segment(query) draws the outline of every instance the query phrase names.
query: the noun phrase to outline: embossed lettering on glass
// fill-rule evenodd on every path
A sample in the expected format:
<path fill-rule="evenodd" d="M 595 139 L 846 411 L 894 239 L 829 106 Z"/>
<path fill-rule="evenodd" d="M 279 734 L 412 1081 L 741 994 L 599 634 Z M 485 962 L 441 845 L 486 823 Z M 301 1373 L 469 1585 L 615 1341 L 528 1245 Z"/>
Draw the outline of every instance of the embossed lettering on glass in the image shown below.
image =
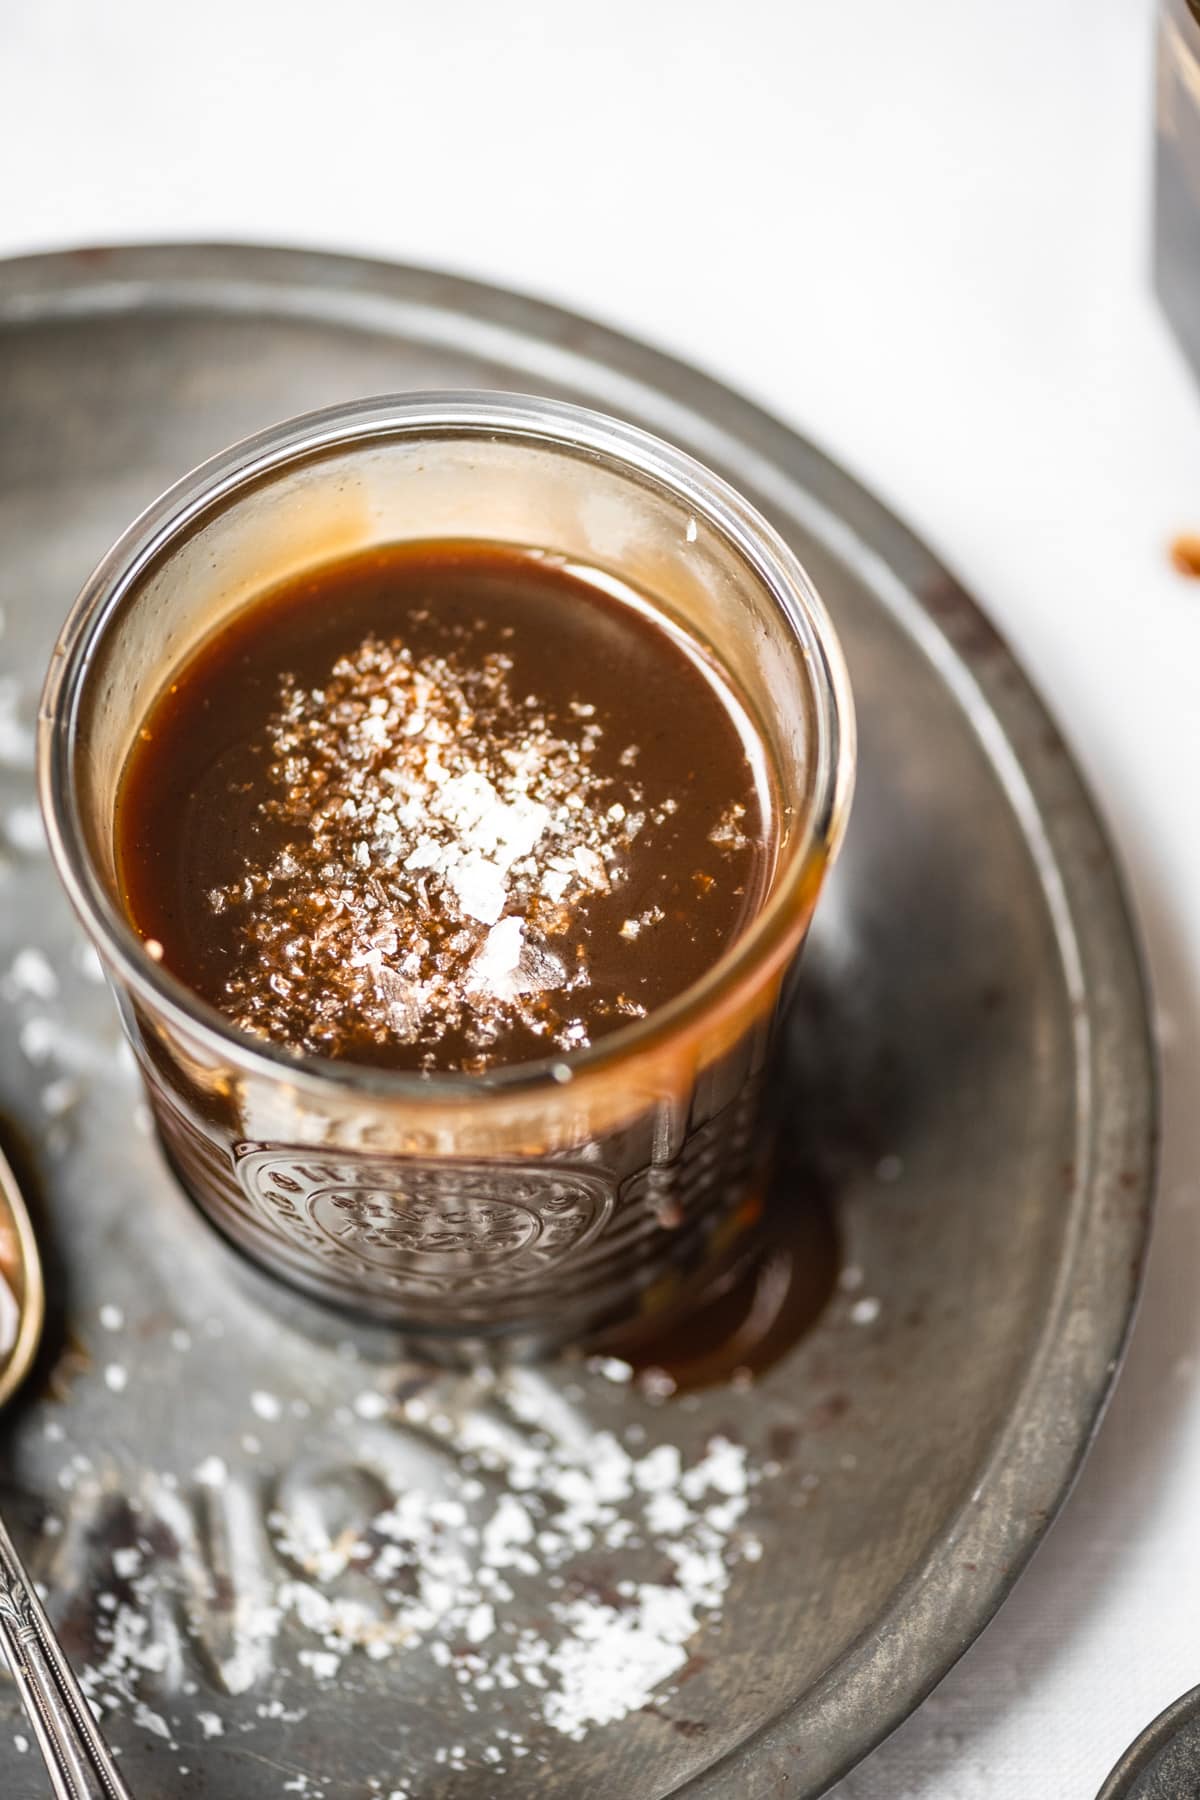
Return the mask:
<path fill-rule="evenodd" d="M 172 1166 L 198 1205 L 246 1254 L 320 1298 L 415 1331 L 564 1340 L 670 1298 L 751 1219 L 765 1151 L 758 1107 L 775 1016 L 846 820 L 853 779 L 853 714 L 839 645 L 811 583 L 779 537 L 735 492 L 695 462 L 629 426 L 561 404 L 502 395 L 432 394 L 364 402 L 287 423 L 225 453 L 165 494 L 119 541 L 83 590 L 57 647 L 43 697 L 39 773 L 50 842 L 67 889 L 102 957 Z M 778 799 L 770 874 L 758 909 L 709 970 L 672 999 L 580 1049 L 474 1072 L 417 1073 L 299 1054 L 238 1029 L 149 955 L 120 905 L 115 846 L 115 798 L 141 719 L 187 658 L 274 583 L 370 548 L 435 538 L 543 548 L 643 593 L 726 674 L 759 736 Z"/>

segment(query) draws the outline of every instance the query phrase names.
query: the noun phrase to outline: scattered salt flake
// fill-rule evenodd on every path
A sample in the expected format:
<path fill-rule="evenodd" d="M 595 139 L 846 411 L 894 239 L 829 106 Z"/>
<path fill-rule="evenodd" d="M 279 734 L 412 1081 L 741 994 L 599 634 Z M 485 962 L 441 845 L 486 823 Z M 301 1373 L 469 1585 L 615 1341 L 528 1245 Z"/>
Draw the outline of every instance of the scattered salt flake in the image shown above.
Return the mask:
<path fill-rule="evenodd" d="M 467 855 L 446 873 L 445 879 L 467 918 L 492 927 L 500 920 L 507 898 L 508 886 L 504 870 L 496 861 L 476 855 Z"/>
<path fill-rule="evenodd" d="M 296 1659 L 311 1671 L 315 1678 L 320 1681 L 331 1681 L 336 1678 L 341 1665 L 342 1658 L 336 1653 L 324 1651 L 300 1650 Z"/>
<path fill-rule="evenodd" d="M 141 1551 L 134 1546 L 119 1548 L 113 1551 L 111 1560 L 114 1572 L 121 1580 L 131 1580 L 140 1574 L 143 1560 Z"/>
<path fill-rule="evenodd" d="M 377 1420 L 386 1416 L 390 1409 L 390 1403 L 387 1396 L 374 1390 L 365 1390 L 354 1399 L 354 1410 L 362 1419 Z"/>
<path fill-rule="evenodd" d="M 698 1629 L 699 1619 L 687 1595 L 680 1589 L 646 1584 L 638 1589 L 636 1602 L 626 1613 L 597 1602 L 582 1600 L 555 1606 L 554 1615 L 569 1633 L 544 1659 L 555 1675 L 559 1686 L 546 1697 L 542 1711 L 548 1724 L 571 1739 L 582 1740 L 589 1726 L 613 1723 L 645 1705 L 657 1687 L 681 1669 L 687 1661 L 686 1643 Z"/>
<path fill-rule="evenodd" d="M 169 1739 L 170 1731 L 166 1722 L 162 1715 L 153 1711 L 143 1701 L 137 1701 L 133 1710 L 134 1723 L 141 1728 L 165 1739 Z"/>
<path fill-rule="evenodd" d="M 633 1472 L 634 1483 L 643 1493 L 652 1494 L 679 1487 L 681 1473 L 680 1453 L 675 1445 L 663 1443 L 647 1454 L 636 1466 Z"/>
<path fill-rule="evenodd" d="M 534 1540 L 535 1530 L 528 1509 L 512 1494 L 502 1492 L 498 1497 L 495 1509 L 482 1529 L 481 1548 L 482 1561 L 489 1567 L 495 1569 L 515 1567 L 535 1576 L 539 1571 L 537 1562 L 524 1548 Z"/>
<path fill-rule="evenodd" d="M 227 1467 L 223 1459 L 214 1454 L 205 1458 L 193 1471 L 194 1478 L 200 1485 L 215 1488 L 222 1487 L 226 1483 L 228 1475 Z"/>
<path fill-rule="evenodd" d="M 200 1727 L 206 1741 L 224 1735 L 224 1727 L 222 1719 L 216 1713 L 209 1711 L 203 1711 L 196 1714 L 196 1722 Z"/>
<path fill-rule="evenodd" d="M 8 989 L 17 997 L 29 996 L 41 1000 L 52 1000 L 59 992 L 59 979 L 45 954 L 34 947 L 24 947 L 16 953 L 8 971 L 6 982 Z"/>
<path fill-rule="evenodd" d="M 484 1601 L 471 1610 L 465 1623 L 465 1632 L 468 1642 L 472 1644 L 480 1644 L 492 1635 L 495 1629 L 495 1615 L 492 1606 Z"/>
<path fill-rule="evenodd" d="M 26 1754 L 29 1749 L 29 1742 L 27 1738 L 21 1734 L 15 1734 L 13 1740 L 15 1748 L 19 1754 Z"/>
<path fill-rule="evenodd" d="M 560 961 L 544 951 L 534 952 L 525 944 L 525 926 L 521 919 L 510 916 L 501 919 L 490 929 L 481 948 L 472 961 L 467 976 L 468 989 L 472 992 L 511 1000 L 522 994 L 560 984 L 565 974 Z M 544 973 L 543 965 L 553 973 Z"/>
<path fill-rule="evenodd" d="M 865 1296 L 850 1306 L 849 1317 L 854 1324 L 864 1326 L 872 1324 L 879 1318 L 881 1311 L 881 1302 L 877 1297 Z"/>
<path fill-rule="evenodd" d="M 838 1278 L 838 1285 L 841 1290 L 848 1293 L 858 1291 L 863 1285 L 865 1277 L 862 1268 L 854 1264 L 848 1264 L 841 1269 Z"/>
<path fill-rule="evenodd" d="M 652 1493 L 646 1505 L 645 1514 L 648 1527 L 656 1536 L 666 1538 L 675 1537 L 687 1528 L 695 1516 L 692 1510 L 677 1493 L 667 1492 Z"/>
<path fill-rule="evenodd" d="M 18 1034 L 18 1042 L 23 1055 L 31 1062 L 37 1064 L 49 1060 L 54 1051 L 58 1034 L 53 1022 L 39 1017 L 33 1017 L 24 1022 Z"/>
<path fill-rule="evenodd" d="M 78 1082 L 68 1076 L 63 1076 L 49 1083 L 42 1089 L 39 1097 L 42 1108 L 49 1119 L 62 1119 L 77 1105 L 81 1095 L 81 1090 Z"/>
<path fill-rule="evenodd" d="M 610 1382 L 627 1385 L 632 1379 L 635 1372 L 631 1364 L 615 1357 L 595 1356 L 588 1359 L 587 1366 L 590 1372 L 600 1375 Z"/>
<path fill-rule="evenodd" d="M 128 1370 L 124 1365 L 117 1363 L 109 1363 L 104 1370 L 104 1378 L 106 1386 L 114 1393 L 121 1393 L 126 1389 L 128 1382 Z"/>
<path fill-rule="evenodd" d="M 99 1322 L 106 1331 L 113 1332 L 120 1331 L 124 1325 L 125 1321 L 123 1310 L 117 1305 L 113 1303 L 105 1303 L 100 1306 L 98 1313 Z"/>
<path fill-rule="evenodd" d="M 675 1394 L 677 1385 L 675 1379 L 665 1370 L 654 1366 L 644 1369 L 638 1379 L 638 1385 L 650 1399 L 661 1400 L 669 1398 Z"/>
<path fill-rule="evenodd" d="M 710 1442 L 705 1456 L 700 1463 L 683 1472 L 679 1486 L 687 1499 L 696 1500 L 711 1489 L 728 1495 L 741 1496 L 747 1491 L 746 1452 L 744 1447 L 721 1436 L 715 1436 Z"/>
<path fill-rule="evenodd" d="M 272 1393 L 262 1390 L 253 1390 L 250 1396 L 250 1402 L 252 1409 L 259 1418 L 269 1422 L 276 1421 L 281 1418 L 283 1409 L 281 1401 Z"/>

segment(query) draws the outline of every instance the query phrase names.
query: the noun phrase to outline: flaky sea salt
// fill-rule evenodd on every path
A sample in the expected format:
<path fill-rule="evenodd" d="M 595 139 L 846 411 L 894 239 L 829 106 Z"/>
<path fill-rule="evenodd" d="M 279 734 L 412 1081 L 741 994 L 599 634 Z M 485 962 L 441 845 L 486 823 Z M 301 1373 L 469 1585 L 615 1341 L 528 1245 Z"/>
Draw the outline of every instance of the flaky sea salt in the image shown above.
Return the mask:
<path fill-rule="evenodd" d="M 618 1358 L 597 1356 L 589 1359 L 587 1366 L 591 1372 L 601 1375 L 608 1381 L 620 1384 L 626 1384 L 632 1381 L 634 1373 L 632 1365 Z"/>
<path fill-rule="evenodd" d="M 534 1724 L 575 1741 L 656 1701 L 688 1662 L 697 1631 L 719 1620 L 736 1567 L 760 1560 L 762 1540 L 744 1526 L 756 1473 L 743 1446 L 720 1432 L 689 1458 L 669 1436 L 649 1441 L 647 1412 L 614 1430 L 592 1428 L 562 1391 L 534 1369 L 443 1378 L 409 1397 L 365 1389 L 343 1411 L 353 1430 L 387 1416 L 394 1443 L 437 1445 L 434 1464 L 376 1462 L 377 1499 L 365 1510 L 326 1509 L 323 1486 L 281 1484 L 266 1522 L 270 1554 L 234 1580 L 234 1605 L 221 1613 L 211 1650 L 225 1692 L 250 1693 L 275 1670 L 324 1690 L 353 1679 L 350 1660 L 384 1661 L 418 1654 L 441 1687 L 437 1703 L 446 1722 L 439 1767 L 505 1770 L 530 1750 L 520 1734 L 496 1719 L 495 1701 L 520 1708 Z M 98 1598 L 100 1660 L 85 1671 L 85 1688 L 96 1704 L 126 1706 L 144 1731 L 190 1739 L 163 1696 L 198 1691 L 179 1677 L 182 1646 L 154 1559 L 151 1519 L 141 1520 L 138 1544 L 111 1552 L 116 1591 Z M 209 1454 L 192 1471 L 205 1496 L 202 1517 L 235 1517 L 244 1499 L 221 1457 Z M 183 1499 L 162 1478 L 155 1505 L 171 1538 L 186 1544 L 192 1531 Z M 231 1729 L 215 1711 L 193 1714 L 192 1737 L 216 1738 Z M 628 1386 L 632 1370 L 613 1359 L 594 1359 L 591 1377 Z M 262 1719 L 297 1720 L 305 1713 L 271 1698 L 256 1708 Z M 204 1604 L 190 1629 L 205 1637 Z"/>
<path fill-rule="evenodd" d="M 48 959 L 41 950 L 31 946 L 20 949 L 14 957 L 4 981 L 5 989 L 16 998 L 28 996 L 40 1000 L 54 999 L 59 990 L 58 978 Z"/>
<path fill-rule="evenodd" d="M 571 997 L 589 986 L 586 903 L 624 881 L 629 849 L 647 821 L 642 789 L 632 776 L 601 773 L 596 753 L 603 735 L 592 706 L 573 703 L 569 722 L 554 722 L 533 698 L 510 691 L 511 659 L 500 653 L 415 657 L 403 647 L 368 637 L 355 653 L 338 661 L 320 689 L 302 689 L 287 677 L 268 734 L 270 789 L 258 808 L 276 842 L 282 826 L 289 838 L 265 865 L 248 864 L 242 878 L 208 896 L 214 912 L 235 917 L 236 962 L 225 988 L 225 1007 L 241 1027 L 320 1053 L 337 1053 L 354 1033 L 376 1041 L 432 1045 L 458 1031 L 471 1047 L 466 1066 L 485 1067 L 497 1037 L 514 1022 L 565 1051 L 587 1045 L 590 1030 Z M 623 1017 L 641 1017 L 641 1005 L 622 995 L 593 1003 Z M 658 804 L 660 817 L 675 804 L 668 795 Z M 645 912 L 638 930 L 657 920 Z"/>
<path fill-rule="evenodd" d="M 324 1682 L 332 1681 L 338 1674 L 341 1664 L 341 1658 L 334 1653 L 308 1650 L 300 1650 L 297 1660 L 300 1664 L 310 1670 L 316 1680 Z"/>
<path fill-rule="evenodd" d="M 61 1120 L 67 1116 L 79 1102 L 81 1091 L 79 1083 L 71 1078 L 64 1076 L 49 1083 L 40 1091 L 39 1100 L 43 1111 L 50 1120 Z"/>
<path fill-rule="evenodd" d="M 360 1418 L 371 1420 L 383 1419 L 387 1414 L 391 1404 L 386 1395 L 373 1390 L 366 1390 L 358 1395 L 354 1402 L 354 1410 Z"/>

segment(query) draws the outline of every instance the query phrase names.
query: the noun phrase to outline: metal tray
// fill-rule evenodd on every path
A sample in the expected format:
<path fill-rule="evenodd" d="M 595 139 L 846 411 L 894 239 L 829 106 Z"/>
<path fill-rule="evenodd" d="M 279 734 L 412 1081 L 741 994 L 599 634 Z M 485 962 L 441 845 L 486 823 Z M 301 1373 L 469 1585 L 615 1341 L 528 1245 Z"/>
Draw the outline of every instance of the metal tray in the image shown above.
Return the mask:
<path fill-rule="evenodd" d="M 1156 1132 L 1153 1071 L 1140 963 L 1105 837 L 1059 736 L 1002 642 L 958 585 L 910 533 L 816 449 L 720 386 L 664 356 L 537 302 L 426 271 L 280 251 L 166 246 L 31 259 L 0 266 L 0 761 L 0 1118 L 31 1183 L 58 1309 L 41 1384 L 4 1421 L 6 1507 L 140 1795 L 485 1797 L 817 1795 L 915 1707 L 998 1607 L 1066 1493 L 1103 1409 L 1130 1321 L 1148 1229 Z M 723 471 L 773 518 L 817 578 L 845 640 L 861 713 L 861 777 L 850 837 L 808 953 L 788 1041 L 792 1158 L 779 1200 L 833 1208 L 844 1273 L 814 1329 L 759 1379 L 672 1398 L 576 1360 L 500 1377 L 420 1370 L 305 1307 L 286 1309 L 194 1217 L 159 1162 L 109 1008 L 40 848 L 29 763 L 36 690 L 61 617 L 90 565 L 129 517 L 191 463 L 274 418 L 369 392 L 440 385 L 499 386 L 561 395 L 627 416 Z M 0 1793 L 25 1800 L 45 1791 L 10 1688 L 0 1694 Z M 523 1561 L 515 1502 L 537 1537 Z M 448 1590 L 428 1586 L 449 1556 Z"/>
<path fill-rule="evenodd" d="M 1200 1688 L 1193 1688 L 1159 1713 L 1126 1750 L 1102 1786 L 1096 1800 L 1188 1800 L 1200 1792 Z"/>

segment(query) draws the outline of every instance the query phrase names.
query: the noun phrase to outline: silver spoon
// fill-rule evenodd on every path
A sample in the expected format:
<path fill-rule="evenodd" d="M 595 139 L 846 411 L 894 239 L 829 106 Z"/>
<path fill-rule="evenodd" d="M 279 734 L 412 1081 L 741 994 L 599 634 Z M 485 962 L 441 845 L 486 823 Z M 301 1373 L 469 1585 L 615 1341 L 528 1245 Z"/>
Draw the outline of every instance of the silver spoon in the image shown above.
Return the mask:
<path fill-rule="evenodd" d="M 55 1800 L 133 1800 L 112 1756 L 6 1528 L 0 1519 L 0 1643 L 46 1765 Z M 24 1199 L 6 1159 L 0 1153 L 0 1406 L 11 1397 L 29 1370 L 41 1336 L 44 1319 L 44 1287 L 39 1253 Z"/>

